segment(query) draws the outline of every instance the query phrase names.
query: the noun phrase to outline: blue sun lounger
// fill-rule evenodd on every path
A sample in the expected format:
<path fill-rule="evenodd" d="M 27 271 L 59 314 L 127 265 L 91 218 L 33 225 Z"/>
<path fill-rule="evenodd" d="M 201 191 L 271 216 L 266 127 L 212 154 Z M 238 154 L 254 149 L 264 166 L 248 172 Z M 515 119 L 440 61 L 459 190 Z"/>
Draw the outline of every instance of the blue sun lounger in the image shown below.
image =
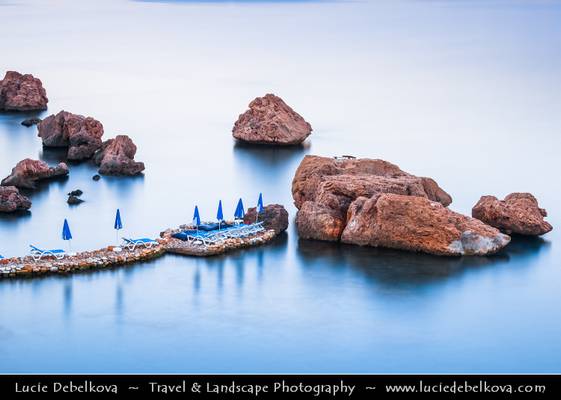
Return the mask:
<path fill-rule="evenodd" d="M 65 257 L 66 253 L 64 250 L 60 249 L 56 249 L 44 250 L 36 247 L 32 245 L 30 245 L 31 251 L 31 255 L 35 261 L 39 261 L 43 257 L 53 257 L 59 260 L 63 259 Z"/>
<path fill-rule="evenodd" d="M 125 247 L 130 250 L 132 251 L 136 249 L 136 247 L 141 247 L 150 248 L 154 246 L 158 245 L 158 242 L 152 239 L 146 238 L 133 239 L 127 238 L 122 238 L 125 243 Z"/>

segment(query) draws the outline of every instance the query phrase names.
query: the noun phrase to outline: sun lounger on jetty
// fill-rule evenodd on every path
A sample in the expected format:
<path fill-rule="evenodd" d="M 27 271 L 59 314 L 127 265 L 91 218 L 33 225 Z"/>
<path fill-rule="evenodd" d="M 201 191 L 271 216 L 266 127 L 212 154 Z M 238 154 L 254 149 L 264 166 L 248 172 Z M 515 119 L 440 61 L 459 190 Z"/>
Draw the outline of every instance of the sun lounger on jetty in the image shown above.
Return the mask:
<path fill-rule="evenodd" d="M 205 245 L 206 246 L 216 244 L 228 239 L 243 238 L 257 234 L 265 230 L 262 222 L 248 225 L 243 224 L 235 225 L 227 225 L 224 229 L 207 231 L 193 230 L 186 230 L 172 235 L 172 237 L 195 244 Z M 202 225 L 199 225 L 200 230 Z"/>
<path fill-rule="evenodd" d="M 30 244 L 31 251 L 31 255 L 35 261 L 39 261 L 43 257 L 50 257 L 48 256 L 54 257 L 59 260 L 64 258 L 66 254 L 65 250 L 57 249 L 44 250 L 31 245 Z"/>
<path fill-rule="evenodd" d="M 154 246 L 158 245 L 158 242 L 152 239 L 146 238 L 133 239 L 127 238 L 122 238 L 125 243 L 125 247 L 130 250 L 133 251 L 137 248 L 135 247 L 141 247 L 150 248 Z"/>

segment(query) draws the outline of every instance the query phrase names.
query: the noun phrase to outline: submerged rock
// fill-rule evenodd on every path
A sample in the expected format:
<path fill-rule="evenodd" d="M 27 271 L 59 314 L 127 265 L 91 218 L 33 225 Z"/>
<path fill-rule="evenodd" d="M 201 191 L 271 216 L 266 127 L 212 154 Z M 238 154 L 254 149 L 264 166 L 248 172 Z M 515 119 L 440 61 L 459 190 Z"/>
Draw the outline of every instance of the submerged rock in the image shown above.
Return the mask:
<path fill-rule="evenodd" d="M 13 111 L 21 111 L 44 110 L 47 108 L 48 99 L 44 88 L 40 79 L 34 77 L 30 74 L 23 74 L 13 71 L 8 71 L 3 80 L 0 80 L 0 110 Z"/>
<path fill-rule="evenodd" d="M 9 176 L 2 180 L 1 185 L 4 186 L 15 186 L 19 188 L 34 189 L 38 181 L 68 175 L 69 171 L 68 166 L 64 163 L 60 163 L 55 167 L 51 167 L 46 163 L 40 160 L 24 159 L 15 166 Z"/>
<path fill-rule="evenodd" d="M 137 149 L 137 147 L 129 137 L 125 135 L 119 135 L 114 139 L 110 139 L 102 144 L 102 148 L 95 154 L 94 161 L 96 165 L 100 166 L 99 173 L 103 175 L 136 175 L 141 173 L 145 168 L 144 163 L 135 161 L 134 159 Z"/>
<path fill-rule="evenodd" d="M 92 177 L 93 182 L 94 181 L 99 181 L 101 179 L 100 175 L 96 174 Z"/>
<path fill-rule="evenodd" d="M 419 197 L 438 202 L 445 206 L 449 205 L 453 199 L 430 178 L 418 177 L 403 171 L 397 166 L 386 161 L 373 159 L 355 159 L 349 157 L 342 159 L 313 156 L 306 156 L 298 168 L 292 183 L 292 192 L 295 204 L 299 210 L 296 219 L 299 235 L 304 238 L 332 241 L 338 241 L 345 227 L 347 218 L 347 211 L 352 202 L 361 197 L 369 198 L 378 194 L 387 193 Z"/>
<path fill-rule="evenodd" d="M 440 203 L 422 197 L 386 193 L 374 195 L 370 198 L 360 197 L 350 205 L 346 224 L 340 240 L 345 243 L 407 250 L 443 256 L 484 255 L 496 253 L 510 242 L 510 237 L 476 219 L 451 211 Z"/>
<path fill-rule="evenodd" d="M 21 123 L 21 125 L 28 127 L 38 124 L 42 121 L 40 118 L 30 118 L 23 120 Z"/>
<path fill-rule="evenodd" d="M 91 158 L 94 154 L 102 145 L 103 125 L 98 121 L 93 118 L 75 114 L 65 111 L 60 111 L 58 114 L 47 117 L 38 124 L 38 136 L 42 138 L 44 147 L 68 147 L 68 159 L 77 161 Z"/>
<path fill-rule="evenodd" d="M 83 191 L 79 189 L 75 189 L 77 190 L 74 190 L 68 193 L 68 196 L 74 196 L 78 197 L 82 195 L 83 193 Z"/>
<path fill-rule="evenodd" d="M 272 94 L 267 94 L 263 97 L 259 97 L 253 100 L 249 105 L 249 110 L 240 115 L 233 128 L 233 135 L 235 139 L 245 142 L 260 144 L 289 145 L 301 144 L 312 133 L 312 126 L 290 107 L 279 97 Z"/>
<path fill-rule="evenodd" d="M 0 186 L 0 212 L 7 213 L 24 210 L 30 209 L 32 204 L 30 200 L 25 196 L 20 194 L 18 189 L 13 186 Z"/>
<path fill-rule="evenodd" d="M 68 198 L 67 203 L 70 205 L 76 205 L 80 204 L 84 202 L 84 200 L 80 199 L 78 196 L 74 195 L 70 195 Z"/>
<path fill-rule="evenodd" d="M 508 234 L 532 235 L 533 236 L 542 235 L 554 229 L 544 218 L 547 214 L 546 210 L 539 207 L 537 199 L 531 193 L 513 193 L 506 196 L 504 200 L 499 200 L 493 196 L 482 196 L 476 205 L 472 208 L 472 216 Z"/>
<path fill-rule="evenodd" d="M 264 207 L 263 211 L 257 219 L 256 208 L 249 208 L 244 217 L 244 224 L 252 224 L 258 221 L 264 221 L 263 225 L 266 229 L 275 231 L 275 235 L 285 231 L 288 227 L 288 213 L 282 205 L 276 204 L 271 204 Z"/>

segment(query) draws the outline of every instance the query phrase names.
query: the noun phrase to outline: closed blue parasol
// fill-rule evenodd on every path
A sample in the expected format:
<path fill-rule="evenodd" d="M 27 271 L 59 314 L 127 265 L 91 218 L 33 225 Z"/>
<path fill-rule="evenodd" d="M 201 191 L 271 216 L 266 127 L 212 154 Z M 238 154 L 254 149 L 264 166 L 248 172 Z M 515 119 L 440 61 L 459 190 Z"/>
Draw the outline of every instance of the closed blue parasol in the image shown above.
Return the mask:
<path fill-rule="evenodd" d="M 259 215 L 259 214 L 263 212 L 264 208 L 263 204 L 263 200 L 262 193 L 260 193 L 259 196 L 256 209 L 256 222 L 258 221 Z"/>
<path fill-rule="evenodd" d="M 64 221 L 62 233 L 62 239 L 65 241 L 71 240 L 72 238 L 72 236 L 67 219 L 64 220 Z"/>
<path fill-rule="evenodd" d="M 119 236 L 118 232 L 123 228 L 120 211 L 118 208 L 117 210 L 114 224 L 114 228 L 116 231 L 116 237 L 117 245 L 117 249 L 120 250 L 119 245 Z"/>
<path fill-rule="evenodd" d="M 217 212 L 217 218 L 219 225 L 219 231 L 220 229 L 222 221 L 223 223 L 224 218 L 223 214 L 222 203 L 220 199 Z"/>
<path fill-rule="evenodd" d="M 123 228 L 120 211 L 121 210 L 117 209 L 116 216 L 115 220 L 114 227 L 115 230 L 119 230 Z"/>
<path fill-rule="evenodd" d="M 201 223 L 200 216 L 198 206 L 195 206 L 195 208 L 193 218 L 193 223 L 197 228 Z"/>
<path fill-rule="evenodd" d="M 234 216 L 235 219 L 243 219 L 245 214 L 244 209 L 243 202 L 241 198 L 240 198 L 237 204 L 237 205 Z"/>

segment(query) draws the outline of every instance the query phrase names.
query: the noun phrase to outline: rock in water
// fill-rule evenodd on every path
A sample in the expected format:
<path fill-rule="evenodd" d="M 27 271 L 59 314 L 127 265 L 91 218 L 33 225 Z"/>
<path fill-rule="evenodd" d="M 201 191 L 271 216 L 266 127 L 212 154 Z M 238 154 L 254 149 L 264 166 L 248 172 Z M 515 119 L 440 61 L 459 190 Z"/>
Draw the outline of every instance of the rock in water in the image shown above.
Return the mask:
<path fill-rule="evenodd" d="M 93 118 L 75 114 L 61 110 L 58 114 L 47 117 L 38 124 L 38 136 L 42 138 L 44 147 L 68 147 L 68 159 L 77 161 L 91 158 L 97 150 L 101 148 L 102 143 L 103 129 L 103 125 L 98 121 Z"/>
<path fill-rule="evenodd" d="M 539 207 L 537 199 L 531 193 L 513 193 L 506 196 L 504 200 L 499 200 L 493 196 L 482 196 L 476 205 L 472 208 L 472 216 L 508 234 L 533 235 L 542 235 L 552 230 L 552 226 L 543 218 L 547 216 L 546 210 Z"/>
<path fill-rule="evenodd" d="M 20 194 L 17 188 L 13 186 L 0 186 L 0 212 L 7 213 L 23 210 L 27 210 L 31 208 L 31 201 L 26 197 Z"/>
<path fill-rule="evenodd" d="M 77 190 L 74 190 L 68 193 L 68 196 L 73 196 L 78 197 L 82 195 L 83 193 L 83 191 L 79 189 L 75 189 Z"/>
<path fill-rule="evenodd" d="M 267 94 L 263 97 L 259 97 L 253 100 L 249 105 L 249 110 L 240 115 L 233 128 L 233 135 L 235 139 L 245 142 L 260 144 L 287 145 L 293 145 L 302 143 L 311 133 L 312 129 L 311 125 L 307 122 L 281 99 L 273 94 Z"/>
<path fill-rule="evenodd" d="M 347 222 L 340 240 L 345 243 L 407 250 L 445 256 L 484 255 L 496 253 L 510 242 L 510 237 L 476 219 L 465 216 L 450 210 L 439 203 L 423 197 L 385 193 L 376 195 L 370 198 L 360 197 L 353 202 L 349 208 Z"/>
<path fill-rule="evenodd" d="M 101 179 L 100 175 L 96 174 L 93 177 L 92 175 L 92 180 L 97 182 L 98 181 Z"/>
<path fill-rule="evenodd" d="M 129 137 L 125 135 L 118 135 L 115 139 L 111 139 L 103 143 L 102 148 L 95 154 L 94 161 L 96 165 L 100 166 L 99 173 L 103 175 L 136 175 L 141 173 L 145 168 L 144 163 L 135 161 L 134 159 L 137 149 L 137 147 Z"/>
<path fill-rule="evenodd" d="M 338 241 L 346 225 L 347 211 L 351 203 L 360 197 L 368 198 L 381 193 L 391 193 L 403 195 L 423 197 L 440 203 L 445 206 L 449 205 L 452 201 L 451 197 L 432 179 L 412 175 L 401 170 L 398 166 L 382 160 L 345 158 L 339 159 L 315 156 L 306 156 L 298 168 L 292 183 L 292 192 L 296 207 L 299 209 L 296 220 L 299 234 L 303 238 L 333 241 Z"/>
<path fill-rule="evenodd" d="M 84 200 L 83 200 L 78 197 L 74 195 L 70 195 L 68 198 L 67 203 L 70 205 L 76 205 L 80 204 L 84 202 Z"/>
<path fill-rule="evenodd" d="M 31 127 L 33 125 L 39 124 L 42 120 L 39 118 L 30 118 L 23 120 L 20 124 L 27 127 Z"/>
<path fill-rule="evenodd" d="M 0 110 L 13 111 L 22 111 L 43 110 L 47 109 L 48 100 L 45 89 L 43 88 L 41 80 L 29 74 L 24 75 L 14 71 L 8 71 L 3 80 L 0 80 Z"/>
<path fill-rule="evenodd" d="M 252 224 L 257 221 L 263 221 L 263 226 L 267 229 L 273 229 L 276 235 L 284 231 L 288 228 L 288 213 L 282 205 L 276 204 L 271 204 L 264 207 L 263 212 L 259 214 L 259 218 L 257 220 L 256 207 L 249 208 L 244 217 L 244 224 Z"/>
<path fill-rule="evenodd" d="M 11 174 L 1 182 L 1 186 L 15 186 L 19 188 L 23 188 L 32 189 L 36 188 L 37 181 L 68 175 L 69 171 L 68 166 L 64 163 L 60 163 L 55 167 L 51 167 L 46 163 L 40 160 L 24 159 L 17 164 L 12 170 Z"/>

